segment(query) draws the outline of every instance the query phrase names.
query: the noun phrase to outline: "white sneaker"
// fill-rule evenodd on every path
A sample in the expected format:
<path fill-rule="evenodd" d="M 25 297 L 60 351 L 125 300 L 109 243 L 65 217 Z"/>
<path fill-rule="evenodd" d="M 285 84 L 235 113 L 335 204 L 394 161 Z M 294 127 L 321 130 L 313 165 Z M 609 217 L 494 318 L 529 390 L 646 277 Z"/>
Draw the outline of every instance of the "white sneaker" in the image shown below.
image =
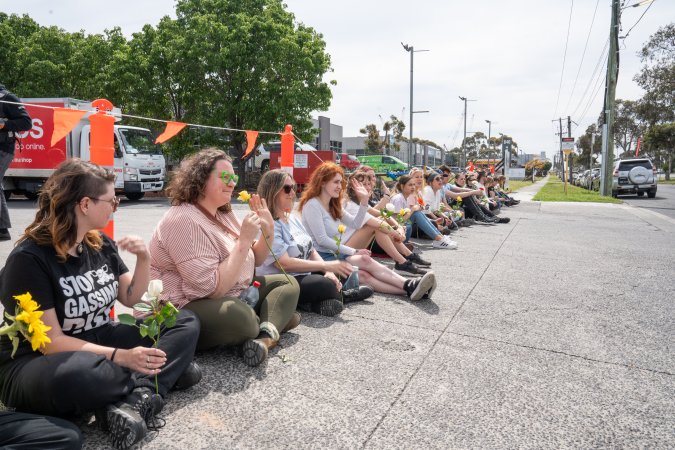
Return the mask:
<path fill-rule="evenodd" d="M 432 248 L 447 249 L 456 249 L 457 247 L 457 243 L 449 239 L 445 236 L 442 239 L 433 241 L 432 246 Z"/>

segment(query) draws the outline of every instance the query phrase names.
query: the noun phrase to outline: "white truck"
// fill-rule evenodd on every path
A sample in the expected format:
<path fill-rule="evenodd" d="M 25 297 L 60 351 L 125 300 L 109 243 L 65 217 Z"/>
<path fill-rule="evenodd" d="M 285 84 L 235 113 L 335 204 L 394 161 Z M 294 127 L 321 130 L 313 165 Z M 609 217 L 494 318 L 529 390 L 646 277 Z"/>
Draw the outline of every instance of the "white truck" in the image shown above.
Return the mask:
<path fill-rule="evenodd" d="M 76 157 L 89 161 L 90 126 L 88 118 L 93 112 L 90 102 L 67 98 L 25 98 L 20 101 L 28 104 L 86 110 L 90 111 L 64 139 L 51 146 L 51 139 L 54 126 L 52 109 L 42 108 L 27 105 L 26 108 L 32 119 L 33 126 L 31 130 L 17 134 L 16 146 L 14 158 L 6 173 L 3 181 L 4 191 L 7 198 L 13 194 L 22 194 L 31 199 L 36 199 L 39 190 L 58 164 L 68 158 Z M 154 137 L 149 129 L 123 125 L 115 123 L 114 128 L 114 170 L 116 175 L 115 186 L 116 193 L 123 194 L 130 200 L 139 200 L 148 192 L 154 192 L 163 190 L 166 171 L 166 162 L 159 145 L 154 144 Z M 112 111 L 118 122 L 121 118 L 120 110 L 116 108 Z"/>

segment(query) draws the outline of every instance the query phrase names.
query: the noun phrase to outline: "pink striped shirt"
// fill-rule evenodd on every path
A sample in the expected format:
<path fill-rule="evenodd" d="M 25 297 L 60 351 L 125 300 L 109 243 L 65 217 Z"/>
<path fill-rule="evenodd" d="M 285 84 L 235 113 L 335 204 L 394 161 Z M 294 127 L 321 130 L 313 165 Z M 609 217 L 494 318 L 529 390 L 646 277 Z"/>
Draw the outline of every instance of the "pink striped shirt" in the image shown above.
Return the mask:
<path fill-rule="evenodd" d="M 218 283 L 218 265 L 229 257 L 231 249 L 236 245 L 236 238 L 215 224 L 192 204 L 186 203 L 171 207 L 160 221 L 154 231 L 149 246 L 151 257 L 151 279 L 161 279 L 163 283 L 163 299 L 168 299 L 180 309 L 192 300 L 206 298 L 214 292 Z M 227 293 L 226 297 L 237 297 L 251 282 L 254 275 L 255 259 L 253 251 L 250 249 L 234 285 Z M 233 212 L 225 213 L 217 212 L 216 219 L 238 234 L 240 230 L 240 224 Z"/>

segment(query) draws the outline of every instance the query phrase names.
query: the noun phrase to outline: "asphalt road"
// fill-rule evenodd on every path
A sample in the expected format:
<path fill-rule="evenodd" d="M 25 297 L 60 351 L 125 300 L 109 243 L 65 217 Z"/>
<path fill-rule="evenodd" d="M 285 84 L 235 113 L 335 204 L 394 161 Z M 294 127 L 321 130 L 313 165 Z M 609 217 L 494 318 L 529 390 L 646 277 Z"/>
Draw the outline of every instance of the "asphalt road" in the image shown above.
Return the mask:
<path fill-rule="evenodd" d="M 647 195 L 640 197 L 634 194 L 630 195 L 620 195 L 619 199 L 632 206 L 648 209 L 665 215 L 672 218 L 675 218 L 675 185 L 667 184 L 658 184 L 656 197 L 652 199 L 648 198 Z"/>

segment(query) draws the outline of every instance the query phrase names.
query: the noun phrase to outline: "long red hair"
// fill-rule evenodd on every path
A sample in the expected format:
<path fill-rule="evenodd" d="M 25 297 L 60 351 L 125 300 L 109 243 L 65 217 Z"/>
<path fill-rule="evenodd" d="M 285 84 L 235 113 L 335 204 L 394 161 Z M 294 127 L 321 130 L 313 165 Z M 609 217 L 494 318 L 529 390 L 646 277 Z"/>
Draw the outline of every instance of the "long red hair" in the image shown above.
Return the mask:
<path fill-rule="evenodd" d="M 305 204 L 311 199 L 320 196 L 323 185 L 331 180 L 338 174 L 342 176 L 342 189 L 339 198 L 331 198 L 329 205 L 329 212 L 332 218 L 336 220 L 340 219 L 343 215 L 342 206 L 343 199 L 345 195 L 347 185 L 343 169 L 338 165 L 332 162 L 324 162 L 313 172 L 303 191 L 298 208 L 301 213 Z"/>

